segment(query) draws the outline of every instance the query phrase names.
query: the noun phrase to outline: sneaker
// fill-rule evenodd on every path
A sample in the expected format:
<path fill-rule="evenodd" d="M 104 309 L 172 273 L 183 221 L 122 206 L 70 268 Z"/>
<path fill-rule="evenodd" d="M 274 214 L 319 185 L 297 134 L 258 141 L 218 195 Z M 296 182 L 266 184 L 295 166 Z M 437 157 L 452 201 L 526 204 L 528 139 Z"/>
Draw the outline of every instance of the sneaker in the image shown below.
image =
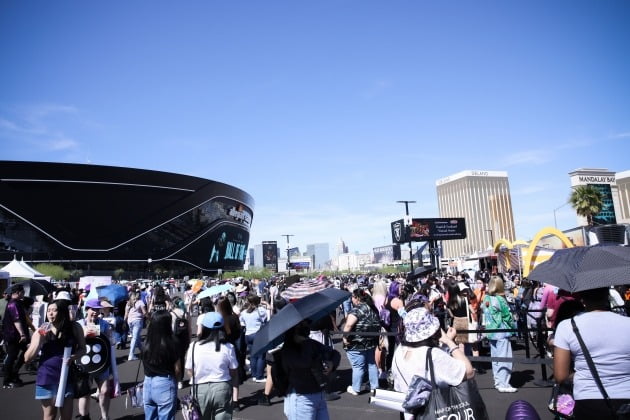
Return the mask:
<path fill-rule="evenodd" d="M 517 388 L 516 388 L 509 386 L 507 387 L 498 387 L 497 390 L 502 393 L 512 393 L 517 392 Z"/>
<path fill-rule="evenodd" d="M 238 401 L 232 401 L 232 411 L 235 412 L 240 412 L 240 407 Z"/>
<path fill-rule="evenodd" d="M 271 406 L 270 397 L 267 395 L 263 393 L 258 399 L 258 405 L 265 406 Z"/>
<path fill-rule="evenodd" d="M 5 389 L 12 389 L 17 388 L 20 386 L 16 383 L 14 382 L 10 382 L 3 385 L 4 390 Z"/>
<path fill-rule="evenodd" d="M 260 383 L 265 383 L 266 381 L 266 379 L 264 378 L 259 378 L 261 379 L 256 378 L 252 378 L 253 382 Z"/>
<path fill-rule="evenodd" d="M 351 385 L 350 384 L 347 388 L 346 392 L 352 395 L 357 396 L 359 395 L 359 392 L 355 391 Z"/>

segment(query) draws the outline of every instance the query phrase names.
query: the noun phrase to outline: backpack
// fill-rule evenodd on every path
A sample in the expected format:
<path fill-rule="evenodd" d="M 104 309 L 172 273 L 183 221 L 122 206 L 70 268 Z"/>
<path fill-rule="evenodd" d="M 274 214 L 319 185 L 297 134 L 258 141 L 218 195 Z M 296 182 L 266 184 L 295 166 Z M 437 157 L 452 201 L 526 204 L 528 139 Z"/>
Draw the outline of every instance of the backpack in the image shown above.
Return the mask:
<path fill-rule="evenodd" d="M 171 311 L 175 316 L 175 327 L 173 333 L 176 337 L 181 338 L 188 338 L 189 332 L 189 320 L 183 317 L 179 317 L 175 312 Z"/>

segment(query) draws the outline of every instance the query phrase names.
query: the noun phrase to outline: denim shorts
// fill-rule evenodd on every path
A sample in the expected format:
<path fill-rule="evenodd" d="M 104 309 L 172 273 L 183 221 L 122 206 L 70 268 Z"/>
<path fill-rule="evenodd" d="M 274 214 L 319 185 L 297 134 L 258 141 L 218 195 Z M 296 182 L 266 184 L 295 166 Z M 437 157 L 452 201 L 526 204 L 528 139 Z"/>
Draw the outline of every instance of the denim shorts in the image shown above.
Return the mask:
<path fill-rule="evenodd" d="M 35 399 L 37 400 L 56 399 L 58 390 L 58 383 L 47 385 L 36 385 L 35 392 Z M 74 397 L 74 392 L 72 384 L 68 383 L 66 387 L 65 398 Z"/>

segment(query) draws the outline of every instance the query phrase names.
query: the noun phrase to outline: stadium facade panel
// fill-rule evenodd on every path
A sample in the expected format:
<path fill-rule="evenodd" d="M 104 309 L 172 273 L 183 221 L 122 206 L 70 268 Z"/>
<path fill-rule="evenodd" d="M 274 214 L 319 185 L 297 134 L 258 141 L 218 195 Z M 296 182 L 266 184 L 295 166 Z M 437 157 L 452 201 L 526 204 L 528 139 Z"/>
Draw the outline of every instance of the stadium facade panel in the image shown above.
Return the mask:
<path fill-rule="evenodd" d="M 15 255 L 33 263 L 43 262 L 80 264 L 91 263 L 90 267 L 107 269 L 123 262 L 132 270 L 150 263 L 206 271 L 242 269 L 245 262 L 253 213 L 254 200 L 249 194 L 233 186 L 197 177 L 150 170 L 92 165 L 59 163 L 0 161 L 0 261 L 10 261 Z"/>

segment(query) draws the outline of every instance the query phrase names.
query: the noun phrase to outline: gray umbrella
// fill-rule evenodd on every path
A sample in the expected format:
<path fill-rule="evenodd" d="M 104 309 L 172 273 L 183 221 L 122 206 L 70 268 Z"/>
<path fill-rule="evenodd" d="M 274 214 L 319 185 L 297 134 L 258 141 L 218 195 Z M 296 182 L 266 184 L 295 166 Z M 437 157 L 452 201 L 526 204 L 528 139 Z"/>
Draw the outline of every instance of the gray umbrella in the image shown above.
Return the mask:
<path fill-rule="evenodd" d="M 630 284 L 630 248 L 616 245 L 596 245 L 588 247 L 577 247 L 557 250 L 549 260 L 542 263 L 533 270 L 528 277 L 531 280 L 548 283 L 570 292 L 575 292 L 617 285 Z"/>

